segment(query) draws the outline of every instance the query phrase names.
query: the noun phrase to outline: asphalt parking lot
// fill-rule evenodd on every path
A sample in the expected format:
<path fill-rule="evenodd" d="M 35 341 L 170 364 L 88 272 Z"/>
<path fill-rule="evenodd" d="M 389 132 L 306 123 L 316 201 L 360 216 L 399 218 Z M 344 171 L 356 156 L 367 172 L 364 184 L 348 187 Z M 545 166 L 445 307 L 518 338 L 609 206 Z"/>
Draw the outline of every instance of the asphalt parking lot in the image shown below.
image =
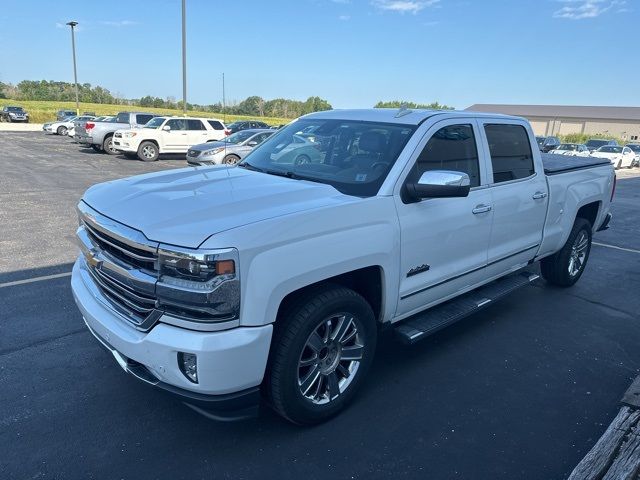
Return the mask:
<path fill-rule="evenodd" d="M 640 170 L 620 172 L 611 230 L 597 234 L 587 269 L 577 286 L 567 290 L 548 287 L 542 282 L 525 288 L 467 320 L 410 348 L 395 342 L 391 336 L 382 336 L 370 379 L 352 406 L 339 417 L 314 428 L 293 427 L 265 408 L 256 420 L 228 424 L 210 421 L 124 373 L 85 328 L 71 295 L 68 273 L 77 251 L 73 239 L 77 222 L 74 208 L 83 191 L 94 183 L 162 169 L 185 166 L 184 160 L 172 158 L 150 164 L 101 154 L 79 147 L 66 138 L 45 136 L 40 132 L 0 133 L 0 479 L 47 478 L 138 478 L 297 478 L 564 479 L 604 431 L 617 412 L 619 399 L 640 370 Z"/>

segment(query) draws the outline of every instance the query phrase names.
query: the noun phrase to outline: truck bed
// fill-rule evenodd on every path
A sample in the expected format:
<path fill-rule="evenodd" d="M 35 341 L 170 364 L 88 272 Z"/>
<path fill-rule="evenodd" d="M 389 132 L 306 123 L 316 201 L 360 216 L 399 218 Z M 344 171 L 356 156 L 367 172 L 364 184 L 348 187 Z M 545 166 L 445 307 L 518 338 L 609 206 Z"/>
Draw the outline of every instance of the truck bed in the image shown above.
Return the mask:
<path fill-rule="evenodd" d="M 554 175 L 582 169 L 591 168 L 604 165 L 611 165 L 611 161 L 607 159 L 595 157 L 580 157 L 554 154 L 550 153 L 542 153 L 542 159 L 545 173 L 548 175 Z"/>

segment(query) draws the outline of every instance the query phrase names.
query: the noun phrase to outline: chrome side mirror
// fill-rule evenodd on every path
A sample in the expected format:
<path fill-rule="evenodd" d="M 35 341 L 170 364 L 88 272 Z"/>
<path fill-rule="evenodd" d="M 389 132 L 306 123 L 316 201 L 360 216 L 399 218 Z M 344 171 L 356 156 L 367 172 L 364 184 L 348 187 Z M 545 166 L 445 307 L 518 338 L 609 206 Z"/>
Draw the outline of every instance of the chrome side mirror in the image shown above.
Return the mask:
<path fill-rule="evenodd" d="M 162 128 L 163 131 L 169 132 L 171 131 L 171 127 L 168 125 L 164 125 Z"/>
<path fill-rule="evenodd" d="M 468 196 L 470 189 L 470 177 L 465 173 L 456 171 L 440 170 L 433 170 L 424 172 L 417 183 L 407 183 L 406 189 L 409 196 L 415 201 L 427 198 L 460 197 L 464 197 Z"/>

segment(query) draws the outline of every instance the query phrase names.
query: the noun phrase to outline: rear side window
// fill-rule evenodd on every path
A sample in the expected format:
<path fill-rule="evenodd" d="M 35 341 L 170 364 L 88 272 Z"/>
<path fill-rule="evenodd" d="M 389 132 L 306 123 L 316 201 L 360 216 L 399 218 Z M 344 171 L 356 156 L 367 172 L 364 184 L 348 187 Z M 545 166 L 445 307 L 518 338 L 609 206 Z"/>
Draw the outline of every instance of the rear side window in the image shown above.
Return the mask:
<path fill-rule="evenodd" d="M 479 164 L 477 146 L 472 126 L 467 124 L 444 126 L 432 136 L 424 148 L 417 160 L 414 172 L 411 173 L 416 182 L 424 172 L 434 170 L 448 170 L 461 172 L 469 174 L 471 188 L 480 185 Z"/>
<path fill-rule="evenodd" d="M 119 113 L 116 118 L 116 121 L 119 123 L 129 123 L 130 115 L 131 114 L 124 112 L 126 113 Z"/>
<path fill-rule="evenodd" d="M 485 131 L 489 146 L 493 171 L 494 183 L 500 183 L 529 177 L 535 173 L 532 154 L 530 146 L 528 134 L 525 128 L 519 125 L 497 124 L 485 125 Z"/>
<path fill-rule="evenodd" d="M 189 119 L 188 121 L 187 119 L 187 129 L 190 130 L 205 130 L 204 126 L 200 120 L 193 119 Z"/>
<path fill-rule="evenodd" d="M 221 122 L 213 120 L 208 120 L 209 125 L 215 130 L 224 130 L 224 127 Z"/>
<path fill-rule="evenodd" d="M 137 124 L 141 125 L 145 125 L 148 122 L 154 117 L 153 115 L 145 114 L 139 114 L 141 115 L 137 115 Z"/>

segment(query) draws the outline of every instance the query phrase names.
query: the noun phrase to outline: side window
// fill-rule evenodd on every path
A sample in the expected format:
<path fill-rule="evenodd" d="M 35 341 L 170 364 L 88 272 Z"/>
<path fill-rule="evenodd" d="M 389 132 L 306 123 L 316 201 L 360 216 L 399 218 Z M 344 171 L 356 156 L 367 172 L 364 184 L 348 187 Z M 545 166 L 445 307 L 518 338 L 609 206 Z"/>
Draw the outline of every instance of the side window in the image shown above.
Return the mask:
<path fill-rule="evenodd" d="M 169 119 L 166 124 L 170 127 L 172 131 L 181 130 L 187 130 L 186 124 L 186 120 L 182 119 Z"/>
<path fill-rule="evenodd" d="M 493 171 L 494 183 L 498 183 L 525 178 L 529 177 L 535 173 L 532 154 L 528 134 L 524 127 L 519 125 L 499 124 L 486 124 L 485 131 L 489 146 Z"/>
<path fill-rule="evenodd" d="M 463 172 L 469 175 L 471 188 L 480 185 L 479 163 L 477 146 L 472 126 L 467 124 L 444 126 L 432 136 L 417 159 L 412 175 L 417 181 L 424 172 L 434 170 L 449 170 Z"/>
<path fill-rule="evenodd" d="M 188 130 L 194 131 L 195 130 L 205 130 L 205 128 L 201 121 L 196 119 L 191 119 L 187 120 L 187 126 Z"/>
<path fill-rule="evenodd" d="M 142 115 L 137 115 L 137 118 L 136 123 L 140 125 L 144 125 L 148 122 L 153 118 L 153 115 L 145 114 L 140 114 Z"/>
<path fill-rule="evenodd" d="M 224 130 L 224 126 L 221 123 L 221 122 L 213 120 L 208 120 L 209 125 L 215 130 Z"/>

